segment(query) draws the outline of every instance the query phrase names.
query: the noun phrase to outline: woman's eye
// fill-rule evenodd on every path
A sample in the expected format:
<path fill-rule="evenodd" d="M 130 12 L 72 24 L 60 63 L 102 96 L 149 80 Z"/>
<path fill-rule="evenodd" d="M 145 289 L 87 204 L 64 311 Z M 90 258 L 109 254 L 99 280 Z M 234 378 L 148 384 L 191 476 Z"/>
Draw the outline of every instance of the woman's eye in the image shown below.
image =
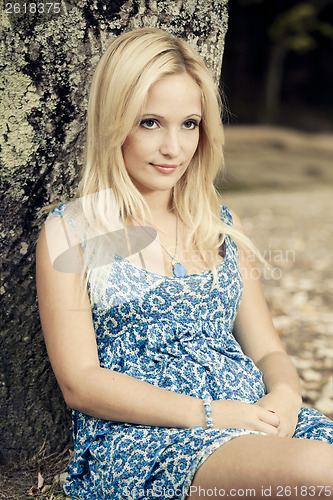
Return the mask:
<path fill-rule="evenodd" d="M 192 130 L 194 129 L 199 125 L 197 121 L 193 120 L 189 120 L 185 122 L 184 122 L 183 126 L 185 129 Z"/>
<path fill-rule="evenodd" d="M 140 122 L 140 125 L 147 129 L 153 129 L 157 128 L 157 124 L 155 120 L 151 119 L 145 119 Z"/>

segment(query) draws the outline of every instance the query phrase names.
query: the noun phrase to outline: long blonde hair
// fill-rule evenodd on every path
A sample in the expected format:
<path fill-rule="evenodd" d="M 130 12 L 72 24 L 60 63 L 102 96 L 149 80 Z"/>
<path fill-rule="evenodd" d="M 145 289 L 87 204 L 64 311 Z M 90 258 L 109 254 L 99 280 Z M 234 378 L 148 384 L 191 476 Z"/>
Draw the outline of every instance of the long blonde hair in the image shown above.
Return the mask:
<path fill-rule="evenodd" d="M 220 220 L 219 196 L 214 184 L 214 179 L 223 165 L 223 150 L 224 136 L 221 118 L 222 108 L 220 94 L 211 74 L 198 54 L 188 43 L 161 30 L 153 28 L 143 28 L 124 33 L 113 40 L 99 62 L 92 81 L 89 102 L 85 165 L 77 196 L 85 197 L 94 193 L 106 193 L 111 188 L 119 209 L 120 218 L 125 221 L 145 217 L 145 209 L 149 214 L 149 209 L 143 197 L 130 178 L 123 160 L 122 145 L 129 134 L 139 121 L 148 91 L 152 84 L 167 75 L 183 73 L 189 74 L 201 89 L 202 107 L 202 116 L 198 148 L 186 171 L 173 189 L 172 203 L 173 209 L 188 228 L 187 245 L 196 245 L 206 265 L 212 269 L 216 278 L 216 271 L 213 256 L 227 235 L 253 249 L 249 240 L 236 230 Z M 104 225 L 104 230 L 107 231 L 109 213 L 107 200 L 102 197 L 94 211 L 94 218 Z"/>

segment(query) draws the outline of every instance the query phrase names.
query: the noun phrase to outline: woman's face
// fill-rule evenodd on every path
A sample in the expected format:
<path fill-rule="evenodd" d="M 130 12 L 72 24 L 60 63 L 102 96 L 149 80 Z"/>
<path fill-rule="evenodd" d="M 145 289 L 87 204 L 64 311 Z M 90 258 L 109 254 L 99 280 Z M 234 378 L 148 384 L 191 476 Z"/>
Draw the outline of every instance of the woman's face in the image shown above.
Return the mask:
<path fill-rule="evenodd" d="M 193 79 L 186 73 L 165 76 L 152 85 L 149 90 L 139 125 L 133 129 L 124 142 L 122 151 L 125 164 L 128 172 L 133 182 L 143 195 L 153 191 L 164 191 L 171 190 L 186 170 L 197 148 L 199 140 L 199 125 L 201 118 L 201 92 L 199 87 Z"/>

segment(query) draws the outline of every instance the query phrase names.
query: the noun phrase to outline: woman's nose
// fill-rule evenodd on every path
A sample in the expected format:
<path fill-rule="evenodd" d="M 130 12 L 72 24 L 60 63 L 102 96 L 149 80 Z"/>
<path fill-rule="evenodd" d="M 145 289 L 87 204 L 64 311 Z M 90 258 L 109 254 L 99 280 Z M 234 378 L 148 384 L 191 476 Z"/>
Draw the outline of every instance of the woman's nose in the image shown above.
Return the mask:
<path fill-rule="evenodd" d="M 161 143 L 160 148 L 161 153 L 165 156 L 173 157 L 173 158 L 178 156 L 180 152 L 180 145 L 178 131 L 173 131 L 169 130 L 171 131 L 167 131 L 163 134 L 163 138 Z"/>

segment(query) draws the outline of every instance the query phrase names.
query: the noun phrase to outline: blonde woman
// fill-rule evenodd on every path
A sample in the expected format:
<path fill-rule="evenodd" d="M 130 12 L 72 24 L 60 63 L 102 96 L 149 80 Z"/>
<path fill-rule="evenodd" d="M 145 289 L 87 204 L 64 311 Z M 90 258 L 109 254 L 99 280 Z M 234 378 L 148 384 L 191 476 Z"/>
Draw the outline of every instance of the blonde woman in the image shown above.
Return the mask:
<path fill-rule="evenodd" d="M 71 462 L 65 492 L 73 498 L 99 500 L 172 498 L 193 500 L 201 497 L 242 496 L 247 488 L 254 499 L 265 496 L 316 497 L 333 495 L 333 422 L 314 410 L 302 408 L 299 381 L 275 331 L 254 269 L 252 256 L 256 251 L 243 233 L 237 216 L 220 204 L 213 182 L 222 163 L 223 136 L 218 95 L 210 74 L 198 55 L 187 43 L 157 29 L 138 29 L 114 39 L 98 65 L 93 79 L 89 104 L 86 161 L 77 199 L 52 211 L 40 235 L 37 248 L 37 279 L 40 315 L 50 360 L 67 404 L 73 409 L 75 459 Z"/>

